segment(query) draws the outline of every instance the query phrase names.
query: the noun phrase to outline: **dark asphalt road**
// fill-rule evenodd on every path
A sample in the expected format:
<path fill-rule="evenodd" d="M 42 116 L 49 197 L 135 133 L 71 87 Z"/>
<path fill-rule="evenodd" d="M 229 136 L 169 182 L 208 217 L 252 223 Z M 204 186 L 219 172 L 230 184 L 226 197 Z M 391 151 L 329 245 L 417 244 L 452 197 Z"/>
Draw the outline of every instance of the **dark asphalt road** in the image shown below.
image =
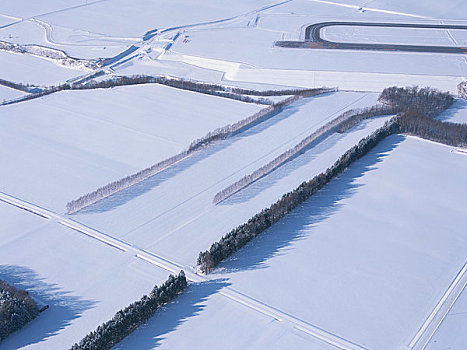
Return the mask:
<path fill-rule="evenodd" d="M 397 28 L 442 29 L 446 29 L 467 30 L 467 26 L 461 25 L 446 25 L 424 24 L 388 23 L 345 22 L 324 22 L 314 24 L 307 27 L 305 31 L 305 41 L 278 41 L 274 44 L 279 47 L 298 48 L 336 49 L 347 50 L 391 51 L 421 52 L 440 53 L 467 54 L 467 47 L 437 46 L 412 45 L 390 44 L 349 43 L 338 42 L 334 42 L 326 40 L 321 37 L 321 29 L 325 27 L 334 26 L 376 27 Z"/>

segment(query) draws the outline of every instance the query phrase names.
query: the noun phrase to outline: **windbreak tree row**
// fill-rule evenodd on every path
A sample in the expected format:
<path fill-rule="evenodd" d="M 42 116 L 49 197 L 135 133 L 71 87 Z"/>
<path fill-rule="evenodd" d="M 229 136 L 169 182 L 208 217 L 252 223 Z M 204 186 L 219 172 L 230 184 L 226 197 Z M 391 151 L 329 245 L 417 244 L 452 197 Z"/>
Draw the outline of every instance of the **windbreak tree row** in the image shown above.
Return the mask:
<path fill-rule="evenodd" d="M 395 87 L 391 87 L 384 89 L 379 98 L 379 101 L 392 105 L 401 112 L 411 110 L 415 110 L 428 116 L 429 117 L 434 117 L 450 106 L 451 106 L 454 101 L 453 96 L 447 92 L 441 92 L 438 90 L 426 87 L 427 88 L 420 88 L 415 86 L 405 88 Z"/>
<path fill-rule="evenodd" d="M 248 89 L 222 85 L 194 80 L 167 76 L 157 76 L 136 75 L 132 76 L 120 76 L 105 80 L 91 82 L 74 87 L 80 89 L 85 89 L 106 88 L 120 86 L 144 84 L 155 83 L 180 89 L 225 97 L 231 97 L 237 99 L 245 98 L 245 102 L 249 102 L 262 103 L 257 99 L 251 99 L 249 101 L 247 96 L 256 96 L 260 97 L 275 96 L 287 96 L 298 95 L 306 97 L 329 92 L 336 91 L 336 88 L 321 88 L 299 89 L 260 90 Z M 266 104 L 270 104 L 269 100 L 265 100 Z"/>
<path fill-rule="evenodd" d="M 372 106 L 374 107 L 358 110 L 350 110 L 342 114 L 324 125 L 303 139 L 296 145 L 292 148 L 284 152 L 268 163 L 223 189 L 216 194 L 213 199 L 213 203 L 217 204 L 243 189 L 276 169 L 285 163 L 293 157 L 308 147 L 314 142 L 321 138 L 328 133 L 336 132 L 343 132 L 365 119 L 378 115 L 386 115 L 395 114 L 395 109 L 391 106 Z"/>
<path fill-rule="evenodd" d="M 116 181 L 112 182 L 67 203 L 66 207 L 68 215 L 74 213 L 84 208 L 116 193 L 132 186 L 146 179 L 171 166 L 189 156 L 194 152 L 204 147 L 217 140 L 226 138 L 259 122 L 261 122 L 279 113 L 285 105 L 292 103 L 299 97 L 294 96 L 279 103 L 266 107 L 250 116 L 236 123 L 228 125 L 210 132 L 202 138 L 193 141 L 187 149 L 138 172 Z"/>
<path fill-rule="evenodd" d="M 376 105 L 371 107 L 360 109 L 352 109 L 342 114 L 348 116 L 339 126 L 335 131 L 339 133 L 343 133 L 357 125 L 362 121 L 373 117 L 380 116 L 394 115 L 399 112 L 398 108 L 390 105 Z"/>
<path fill-rule="evenodd" d="M 414 87 L 408 88 L 402 88 L 392 87 L 384 90 L 380 97 L 380 101 L 388 103 L 402 111 L 399 121 L 401 133 L 405 133 L 433 141 L 460 147 L 467 146 L 467 125 L 447 122 L 443 122 L 433 118 L 450 106 L 454 101 L 453 97 L 448 93 L 441 92 L 435 89 Z"/>
<path fill-rule="evenodd" d="M 465 99 L 467 99 L 467 81 L 464 81 L 458 84 L 458 92 L 459 96 Z"/>
<path fill-rule="evenodd" d="M 37 87 L 33 85 L 28 84 L 18 83 L 2 79 L 0 79 L 0 85 L 1 85 L 17 90 L 29 93 L 32 90 L 37 89 Z"/>
<path fill-rule="evenodd" d="M 249 242 L 281 219 L 323 187 L 344 170 L 354 161 L 360 158 L 370 151 L 378 142 L 387 136 L 398 131 L 397 117 L 394 117 L 382 127 L 369 136 L 363 139 L 355 146 L 350 149 L 339 158 L 332 166 L 309 181 L 303 183 L 293 191 L 286 194 L 279 200 L 268 208 L 263 210 L 250 219 L 248 222 L 236 228 L 227 234 L 218 242 L 212 244 L 209 250 L 200 253 L 197 262 L 200 271 L 204 273 L 209 273 L 221 262 L 244 246 Z"/>
<path fill-rule="evenodd" d="M 210 249 L 200 253 L 197 262 L 200 272 L 209 273 L 221 262 L 226 259 L 310 197 L 343 171 L 354 161 L 362 157 L 387 136 L 396 133 L 408 133 L 433 140 L 457 146 L 467 145 L 466 125 L 439 122 L 433 118 L 450 106 L 455 99 L 448 93 L 444 93 L 434 89 L 413 87 L 405 88 L 390 87 L 383 91 L 379 100 L 389 106 L 390 113 L 398 112 L 398 116 L 394 117 L 371 135 L 363 139 L 339 158 L 331 167 L 311 180 L 303 183 L 295 190 L 286 194 L 278 201 L 268 208 L 261 211 L 244 224 L 232 230 L 218 241 L 211 245 Z M 365 117 L 367 113 L 370 117 L 374 111 L 370 110 L 362 115 L 355 114 L 347 120 L 344 129 L 353 126 Z"/>
<path fill-rule="evenodd" d="M 438 142 L 452 146 L 461 147 L 467 147 L 467 124 L 461 124 L 446 122 L 444 122 L 427 117 L 426 115 L 415 110 L 410 110 L 401 116 L 399 123 L 400 123 L 400 132 L 416 136 L 433 141 Z"/>
<path fill-rule="evenodd" d="M 104 323 L 84 337 L 80 342 L 73 345 L 71 350 L 101 350 L 110 349 L 136 329 L 138 327 L 144 324 L 158 309 L 171 301 L 181 293 L 187 286 L 187 281 L 183 269 L 178 276 L 170 275 L 167 281 L 159 287 L 155 286 L 148 296 L 144 295 L 141 299 L 131 304 L 123 310 L 118 311 L 112 319 Z"/>

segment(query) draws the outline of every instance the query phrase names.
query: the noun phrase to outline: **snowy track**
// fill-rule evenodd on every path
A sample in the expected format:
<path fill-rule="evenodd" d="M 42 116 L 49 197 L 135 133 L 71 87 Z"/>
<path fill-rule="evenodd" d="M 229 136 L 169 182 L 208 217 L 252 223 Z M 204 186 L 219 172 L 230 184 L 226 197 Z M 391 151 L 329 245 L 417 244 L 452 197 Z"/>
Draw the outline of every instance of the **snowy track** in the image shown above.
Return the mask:
<path fill-rule="evenodd" d="M 348 22 L 339 22 L 330 22 L 316 23 L 307 27 L 305 33 L 305 42 L 293 41 L 279 41 L 275 44 L 280 47 L 297 48 L 326 49 L 353 50 L 386 51 L 424 52 L 431 53 L 467 54 L 467 48 L 463 47 L 423 45 L 406 45 L 394 44 L 372 43 L 355 43 L 330 41 L 326 40 L 321 37 L 321 30 L 326 27 L 335 26 L 364 27 L 402 28 L 419 29 L 441 29 L 448 30 L 453 29 L 462 30 L 466 30 L 467 26 L 463 25 L 429 24 L 393 23 Z"/>
<path fill-rule="evenodd" d="M 436 306 L 422 325 L 409 345 L 409 349 L 420 350 L 425 349 L 434 334 L 448 314 L 452 307 L 463 291 L 467 284 L 467 262 L 466 262 L 446 291 Z"/>

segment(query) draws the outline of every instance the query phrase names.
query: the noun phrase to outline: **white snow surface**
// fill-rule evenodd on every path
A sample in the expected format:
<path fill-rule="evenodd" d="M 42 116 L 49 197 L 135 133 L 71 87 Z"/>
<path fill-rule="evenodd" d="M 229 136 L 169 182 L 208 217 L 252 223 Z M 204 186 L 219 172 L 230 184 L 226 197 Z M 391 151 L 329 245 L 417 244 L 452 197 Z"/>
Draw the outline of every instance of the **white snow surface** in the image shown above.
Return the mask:
<path fill-rule="evenodd" d="M 77 28 L 91 32 L 117 36 L 141 36 L 149 30 L 200 23 L 204 23 L 234 17 L 264 7 L 275 4 L 272 0 L 239 1 L 233 6 L 225 6 L 225 2 L 218 0 L 209 0 L 198 3 L 185 0 L 168 1 L 159 0 L 155 1 L 145 0 L 139 0 L 131 3 L 121 0 L 105 1 L 91 1 L 87 2 L 75 0 L 71 1 L 57 0 L 45 0 L 31 6 L 27 0 L 14 1 L 10 0 L 4 0 L 0 8 L 2 14 L 16 17 L 23 19 L 32 17 L 65 27 Z"/>
<path fill-rule="evenodd" d="M 0 28 L 0 40 L 11 42 L 22 45 L 33 44 L 64 50 L 69 56 L 83 58 L 113 57 L 126 49 L 134 42 L 138 41 L 141 38 L 135 37 L 115 37 L 97 33 L 93 33 L 83 30 L 52 25 L 39 19 L 29 19 L 7 27 Z"/>
<path fill-rule="evenodd" d="M 349 169 L 316 195 L 223 264 L 211 278 L 227 278 L 233 288 L 260 301 L 370 349 L 406 349 L 412 338 L 467 260 L 467 235 L 466 186 L 458 186 L 467 170 L 466 156 L 450 152 L 452 148 L 411 137 L 389 136 L 366 156 L 352 165 Z M 460 332 L 444 334 L 447 340 L 449 335 L 465 339 Z M 466 327 L 459 323 L 456 327 Z"/>
<path fill-rule="evenodd" d="M 75 231 L 0 201 L 0 278 L 19 288 L 25 289 L 41 304 L 49 305 L 49 308 L 20 330 L 11 335 L 1 343 L 0 348 L 7 350 L 20 349 L 64 349 L 69 348 L 86 334 L 112 317 L 118 311 L 149 292 L 155 285 L 159 285 L 167 279 L 169 273 L 131 255 L 104 244 Z"/>
<path fill-rule="evenodd" d="M 187 292 L 118 345 L 114 349 L 153 348 L 169 349 L 193 346 L 229 349 L 285 348 L 304 349 L 331 349 L 330 345 L 322 343 L 282 320 L 272 318 L 223 297 L 223 288 L 231 288 L 276 311 L 293 316 L 369 349 L 408 349 L 408 344 L 467 259 L 466 249 L 467 237 L 463 229 L 466 225 L 465 189 L 457 186 L 467 167 L 465 156 L 450 152 L 453 148 L 412 137 L 396 135 L 387 138 L 324 189 L 221 265 L 210 277 L 210 281 L 192 284 Z M 446 318 L 427 349 L 463 348 L 465 323 L 465 291 Z M 438 186 L 432 185 L 441 178 L 446 179 Z"/>
<path fill-rule="evenodd" d="M 0 86 L 0 102 L 6 101 L 9 100 L 23 96 L 26 94 L 25 92 L 14 89 L 1 85 Z"/>
<path fill-rule="evenodd" d="M 409 28 L 394 28 L 372 27 L 338 26 L 331 26 L 322 29 L 322 37 L 327 40 L 336 42 L 369 43 L 404 44 L 404 45 L 449 46 L 462 47 L 467 45 L 467 30 L 453 30 L 431 29 Z"/>
<path fill-rule="evenodd" d="M 153 85 L 64 92 L 0 108 L 0 251 L 0 278 L 27 290 L 41 303 L 51 307 L 0 345 L 1 349 L 65 349 L 167 278 L 169 271 L 182 266 L 193 281 L 187 291 L 119 345 L 117 349 L 183 348 L 256 349 L 334 349 L 309 334 L 318 329 L 371 349 L 406 349 L 466 260 L 466 156 L 452 148 L 410 137 L 391 136 L 332 183 L 205 278 L 194 274 L 196 254 L 303 182 L 326 169 L 347 149 L 382 125 L 389 117 L 372 118 L 343 134 L 333 134 L 221 204 L 212 205 L 213 194 L 268 162 L 334 117 L 351 108 L 372 106 L 383 88 L 393 85 L 429 86 L 456 93 L 456 85 L 467 76 L 466 55 L 275 48 L 276 40 L 303 40 L 306 25 L 330 21 L 467 24 L 465 0 L 428 1 L 424 0 L 242 0 L 229 4 L 224 1 L 100 0 L 2 0 L 0 6 L 0 40 L 24 45 L 34 44 L 62 50 L 75 58 L 114 57 L 134 44 L 135 51 L 104 68 L 101 80 L 115 75 L 158 74 L 257 88 L 338 86 L 341 92 L 300 100 L 274 117 L 226 140 L 220 141 L 154 177 L 69 217 L 62 215 L 67 201 L 184 150 L 191 141 L 214 129 L 242 119 L 258 111 L 260 106 Z M 466 46 L 465 31 L 438 31 L 332 27 L 325 30 L 325 36 L 337 41 L 384 42 Z M 58 61 L 0 51 L 0 78 L 32 85 L 57 85 L 90 72 L 58 66 Z M 430 340 L 428 350 L 466 348 L 465 289 Z M 458 123 L 467 123 L 466 101 L 459 99 L 438 119 Z M 48 220 L 5 203 L 8 194 L 32 209 L 53 212 Z M 25 95 L 19 91 L 0 86 L 0 101 Z M 137 258 L 135 254 L 154 258 L 153 263 Z"/>
<path fill-rule="evenodd" d="M 446 317 L 426 348 L 426 350 L 442 350 L 446 349 L 455 350 L 463 350 L 467 341 L 467 289 L 464 290 Z"/>
<path fill-rule="evenodd" d="M 455 100 L 455 101 L 451 107 L 436 117 L 438 120 L 450 122 L 454 123 L 458 123 L 467 124 L 467 100 L 460 98 Z"/>
<path fill-rule="evenodd" d="M 108 89 L 76 91 L 65 91 L 24 103 L 6 106 L 0 112 L 0 135 L 1 140 L 0 159 L 4 170 L 0 176 L 0 190 L 62 213 L 67 202 L 108 183 L 129 175 L 182 151 L 194 140 L 217 128 L 245 118 L 264 107 L 222 98 L 189 92 L 158 85 L 141 85 Z"/>
<path fill-rule="evenodd" d="M 361 0 L 306 0 L 308 1 L 326 4 L 329 6 L 345 7 L 354 10 L 364 16 L 370 13 L 373 13 L 389 15 L 393 14 L 410 18 L 432 18 L 465 20 L 465 16 L 466 4 L 463 0 L 435 1 L 416 0 L 408 2 L 403 0 L 375 0 L 371 1 Z M 358 11 L 362 7 L 366 12 Z"/>
<path fill-rule="evenodd" d="M 3 67 L 7 68 L 0 71 L 0 78 L 19 83 L 38 85 L 58 85 L 69 79 L 87 73 L 84 71 L 60 66 L 50 60 L 40 58 L 27 54 L 20 54 L 3 51 L 0 50 L 0 61 Z"/>
<path fill-rule="evenodd" d="M 351 132 L 341 135 L 334 135 L 297 159 L 235 195 L 220 205 L 213 205 L 212 200 L 217 192 L 267 163 L 296 144 L 324 124 L 349 109 L 374 105 L 377 95 L 345 92 L 339 92 L 300 100 L 276 116 L 244 132 L 224 141 L 219 142 L 196 154 L 187 160 L 141 183 L 72 215 L 74 219 L 138 246 L 186 266 L 193 266 L 198 253 L 208 248 L 211 244 L 233 228 L 245 222 L 255 214 L 276 201 L 285 193 L 332 165 L 340 155 L 361 139 L 383 124 L 387 118 L 378 118 Z M 177 242 L 186 242 L 182 246 Z"/>
<path fill-rule="evenodd" d="M 327 344 L 323 343 L 293 327 L 284 327 L 283 323 L 261 314 L 249 308 L 234 302 L 219 294 L 223 287 L 229 285 L 228 281 L 221 278 L 205 282 L 193 284 L 176 301 L 157 314 L 146 324 L 138 329 L 112 349 L 114 350 L 147 349 L 179 349 L 196 348 L 233 350 L 240 349 L 276 349 L 331 350 L 335 349 Z"/>

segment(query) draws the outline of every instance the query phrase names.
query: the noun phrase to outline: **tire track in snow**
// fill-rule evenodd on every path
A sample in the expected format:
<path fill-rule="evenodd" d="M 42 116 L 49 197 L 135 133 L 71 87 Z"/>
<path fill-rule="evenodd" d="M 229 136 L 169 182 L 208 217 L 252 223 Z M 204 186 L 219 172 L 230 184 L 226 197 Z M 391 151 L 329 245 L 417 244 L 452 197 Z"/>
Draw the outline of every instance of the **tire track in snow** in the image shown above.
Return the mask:
<path fill-rule="evenodd" d="M 451 283 L 435 307 L 420 328 L 410 343 L 408 348 L 415 350 L 422 350 L 426 348 L 432 337 L 448 314 L 452 307 L 459 297 L 464 289 L 467 285 L 467 262 L 466 262 Z"/>
<path fill-rule="evenodd" d="M 160 256 L 108 235 L 64 216 L 55 213 L 47 209 L 4 193 L 0 191 L 0 201 L 14 206 L 55 222 L 115 248 L 123 252 L 127 252 L 151 264 L 159 267 L 174 274 L 179 272 L 180 269 L 184 269 L 187 279 L 192 282 L 200 282 L 209 281 L 208 277 L 195 273 L 191 267 L 183 266 Z M 339 349 L 358 350 L 366 350 L 366 348 L 327 331 L 312 324 L 248 296 L 230 287 L 225 287 L 218 293 L 231 300 L 247 307 L 280 322 L 284 322 L 284 326 L 290 326 Z"/>

